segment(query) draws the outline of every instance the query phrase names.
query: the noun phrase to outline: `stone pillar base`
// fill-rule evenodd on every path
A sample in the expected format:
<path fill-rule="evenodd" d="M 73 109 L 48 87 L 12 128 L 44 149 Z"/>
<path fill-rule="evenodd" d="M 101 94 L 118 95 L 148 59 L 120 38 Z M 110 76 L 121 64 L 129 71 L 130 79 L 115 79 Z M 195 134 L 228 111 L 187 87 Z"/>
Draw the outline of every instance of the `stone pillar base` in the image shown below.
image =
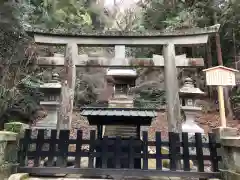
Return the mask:
<path fill-rule="evenodd" d="M 224 180 L 239 180 L 240 178 L 240 173 L 233 172 L 229 171 L 222 171 L 222 176 Z"/>

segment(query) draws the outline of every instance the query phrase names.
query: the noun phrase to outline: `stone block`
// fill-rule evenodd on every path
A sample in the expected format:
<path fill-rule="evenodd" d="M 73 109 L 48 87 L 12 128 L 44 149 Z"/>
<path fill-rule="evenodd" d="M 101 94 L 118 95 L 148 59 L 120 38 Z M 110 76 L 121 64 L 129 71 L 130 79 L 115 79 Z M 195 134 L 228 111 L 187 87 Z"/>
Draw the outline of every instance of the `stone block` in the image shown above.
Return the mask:
<path fill-rule="evenodd" d="M 0 131 L 0 165 L 4 163 L 5 161 L 9 161 L 11 159 L 9 158 L 11 155 L 11 150 L 10 150 L 12 146 L 11 145 L 12 143 L 16 144 L 17 137 L 17 133 L 6 131 Z M 14 150 L 15 148 L 14 152 L 16 153 L 17 151 L 15 146 Z"/>
<path fill-rule="evenodd" d="M 240 178 L 240 174 L 232 171 L 223 171 L 221 172 L 223 179 L 224 180 L 239 180 Z"/>
<path fill-rule="evenodd" d="M 12 132 L 8 131 L 0 131 L 0 143 L 2 141 L 6 142 L 4 141 L 16 141 L 17 139 L 17 133 Z"/>
<path fill-rule="evenodd" d="M 236 147 L 224 146 L 223 150 L 224 148 L 223 162 L 225 166 L 224 170 L 225 169 L 227 169 L 235 172 L 240 173 L 240 147 Z"/>
<path fill-rule="evenodd" d="M 227 175 L 229 172 L 240 173 L 240 136 L 237 136 L 237 129 L 235 128 L 231 128 L 227 127 L 227 128 L 220 127 L 215 129 L 214 128 L 213 132 L 216 133 L 218 139 L 221 144 L 222 148 L 220 149 L 218 153 L 222 156 L 222 160 L 220 164 L 219 163 L 219 168 L 224 170 L 223 174 L 225 175 L 224 178 L 225 179 L 232 179 L 233 176 L 231 176 L 231 178 Z"/>
<path fill-rule="evenodd" d="M 7 179 L 10 180 L 27 180 L 29 176 L 29 174 L 25 173 L 15 173 L 17 174 L 13 174 Z"/>
<path fill-rule="evenodd" d="M 5 163 L 5 164 L 0 165 L 0 179 L 3 180 L 7 180 L 10 175 L 11 177 L 11 174 L 16 173 L 17 166 L 16 165 L 16 164 L 9 163 Z"/>
<path fill-rule="evenodd" d="M 9 177 L 12 173 L 13 172 L 15 172 L 14 168 L 16 169 L 17 155 L 17 136 L 18 134 L 13 132 L 7 131 L 0 131 L 0 179 L 5 179 Z"/>
<path fill-rule="evenodd" d="M 221 138 L 226 137 L 233 136 L 231 137 L 237 136 L 237 132 L 238 130 L 237 128 L 223 127 L 219 127 L 214 129 L 213 128 L 213 133 L 215 133 L 218 139 L 223 139 Z"/>
<path fill-rule="evenodd" d="M 229 147 L 233 147 L 237 148 L 237 146 L 240 150 L 240 136 L 233 137 L 227 136 L 224 137 L 220 139 L 222 140 L 220 141 L 223 146 Z"/>
<path fill-rule="evenodd" d="M 19 122 L 12 122 L 8 123 L 5 123 L 4 125 L 4 129 L 7 131 L 9 131 L 21 134 L 24 133 L 24 130 L 29 128 L 29 126 L 30 125 Z"/>

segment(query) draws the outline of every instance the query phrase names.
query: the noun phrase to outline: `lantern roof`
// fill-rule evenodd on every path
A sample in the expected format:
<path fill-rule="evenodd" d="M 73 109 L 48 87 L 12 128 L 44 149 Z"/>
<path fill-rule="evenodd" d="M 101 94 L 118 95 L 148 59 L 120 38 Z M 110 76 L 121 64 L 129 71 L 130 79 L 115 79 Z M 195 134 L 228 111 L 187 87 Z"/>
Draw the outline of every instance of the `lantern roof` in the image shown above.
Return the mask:
<path fill-rule="evenodd" d="M 179 90 L 180 95 L 181 94 L 186 94 L 184 95 L 189 94 L 195 94 L 202 95 L 200 94 L 204 95 L 205 93 L 198 88 L 194 87 L 193 80 L 189 77 L 185 79 L 183 87 Z"/>

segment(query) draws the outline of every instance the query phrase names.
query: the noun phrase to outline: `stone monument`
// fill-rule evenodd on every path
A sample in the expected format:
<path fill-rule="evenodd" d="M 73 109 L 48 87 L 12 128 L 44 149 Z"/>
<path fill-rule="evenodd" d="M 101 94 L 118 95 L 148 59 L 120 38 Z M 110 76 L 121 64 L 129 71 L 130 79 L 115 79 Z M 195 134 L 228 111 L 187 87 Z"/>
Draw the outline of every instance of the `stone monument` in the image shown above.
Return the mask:
<path fill-rule="evenodd" d="M 51 81 L 40 86 L 40 91 L 45 94 L 41 102 L 40 100 L 40 104 L 47 112 L 47 116 L 42 120 L 37 122 L 35 128 L 40 129 L 56 129 L 58 117 L 57 112 L 60 104 L 59 101 L 61 90 L 61 84 L 59 81 L 59 75 L 56 73 L 55 72 L 52 76 L 52 80 Z"/>

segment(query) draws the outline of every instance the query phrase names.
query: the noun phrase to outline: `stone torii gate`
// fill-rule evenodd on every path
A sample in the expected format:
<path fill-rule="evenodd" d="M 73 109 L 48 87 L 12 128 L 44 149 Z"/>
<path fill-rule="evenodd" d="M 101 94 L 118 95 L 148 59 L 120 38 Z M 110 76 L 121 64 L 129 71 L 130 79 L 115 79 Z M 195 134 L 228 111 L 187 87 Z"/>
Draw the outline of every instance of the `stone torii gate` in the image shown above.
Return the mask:
<path fill-rule="evenodd" d="M 99 65 L 101 65 L 104 67 L 119 67 L 124 68 L 129 67 L 130 62 L 129 58 L 125 58 L 125 46 L 121 45 L 117 45 L 116 47 L 115 45 L 115 56 L 113 59 L 109 59 L 102 57 L 96 57 L 99 58 L 93 57 L 89 57 L 85 54 L 86 55 L 78 55 L 78 56 L 74 62 L 74 66 L 68 66 L 72 68 L 71 73 L 72 71 L 72 78 L 76 77 L 75 76 L 75 68 L 78 67 L 86 67 L 86 63 L 92 60 L 98 61 Z M 182 54 L 184 55 L 175 56 L 175 59 L 176 67 L 202 67 L 204 66 L 204 62 L 203 58 L 186 58 L 186 54 Z M 55 57 L 38 57 L 38 65 L 43 66 L 49 66 L 56 65 L 54 66 L 64 67 L 65 57 L 57 56 L 53 56 Z M 164 67 L 164 60 L 163 56 L 157 55 L 153 55 L 153 58 L 134 58 L 134 61 L 143 61 L 150 62 L 150 61 L 154 62 L 154 67 Z M 61 108 L 59 112 L 59 119 L 61 118 L 60 114 L 63 115 L 62 111 L 66 112 L 65 111 L 65 107 L 68 103 L 64 104 L 63 102 L 67 102 L 66 98 L 69 98 L 64 94 L 67 94 L 67 87 L 65 87 L 62 92 L 62 98 Z M 71 114 L 72 110 L 69 110 L 69 119 L 68 124 L 64 124 L 64 127 L 63 127 L 62 123 L 64 123 L 64 121 L 58 121 L 59 125 L 57 127 L 62 129 L 65 127 L 65 128 L 70 127 L 71 121 Z M 149 67 L 146 64 L 145 67 Z M 72 89 L 74 89 L 74 86 L 72 86 Z"/>
<path fill-rule="evenodd" d="M 60 65 L 65 67 L 65 75 L 63 80 L 62 78 L 62 87 L 60 112 L 58 122 L 58 129 L 69 129 L 71 124 L 72 116 L 75 82 L 75 67 L 85 67 L 87 61 L 91 60 L 91 58 L 80 56 L 78 54 L 78 45 L 85 46 L 113 46 L 120 45 L 131 46 L 154 45 L 163 45 L 163 57 L 160 56 L 153 58 L 155 66 L 164 67 L 165 75 L 165 84 L 167 99 L 167 116 L 169 124 L 169 131 L 176 132 L 181 131 L 180 126 L 181 128 L 180 119 L 180 105 L 178 93 L 179 89 L 177 81 L 177 73 L 176 66 L 182 67 L 191 66 L 191 62 L 202 62 L 201 58 L 197 60 L 180 56 L 176 56 L 175 51 L 175 45 L 204 44 L 208 43 L 208 37 L 210 34 L 218 32 L 220 25 L 210 26 L 212 27 L 185 30 L 184 32 L 165 33 L 159 32 L 153 32 L 145 34 L 134 32 L 108 32 L 102 33 L 98 32 L 94 33 L 79 33 L 65 34 L 61 32 L 45 33 L 38 31 L 29 31 L 29 33 L 33 33 L 35 42 L 39 44 L 49 44 L 66 45 L 66 50 L 65 57 L 39 57 L 39 65 Z M 101 62 L 100 65 L 94 67 L 110 67 L 109 62 L 107 63 Z M 203 66 L 203 63 L 200 63 L 199 66 Z M 112 67 L 116 67 L 119 65 L 114 65 Z"/>

